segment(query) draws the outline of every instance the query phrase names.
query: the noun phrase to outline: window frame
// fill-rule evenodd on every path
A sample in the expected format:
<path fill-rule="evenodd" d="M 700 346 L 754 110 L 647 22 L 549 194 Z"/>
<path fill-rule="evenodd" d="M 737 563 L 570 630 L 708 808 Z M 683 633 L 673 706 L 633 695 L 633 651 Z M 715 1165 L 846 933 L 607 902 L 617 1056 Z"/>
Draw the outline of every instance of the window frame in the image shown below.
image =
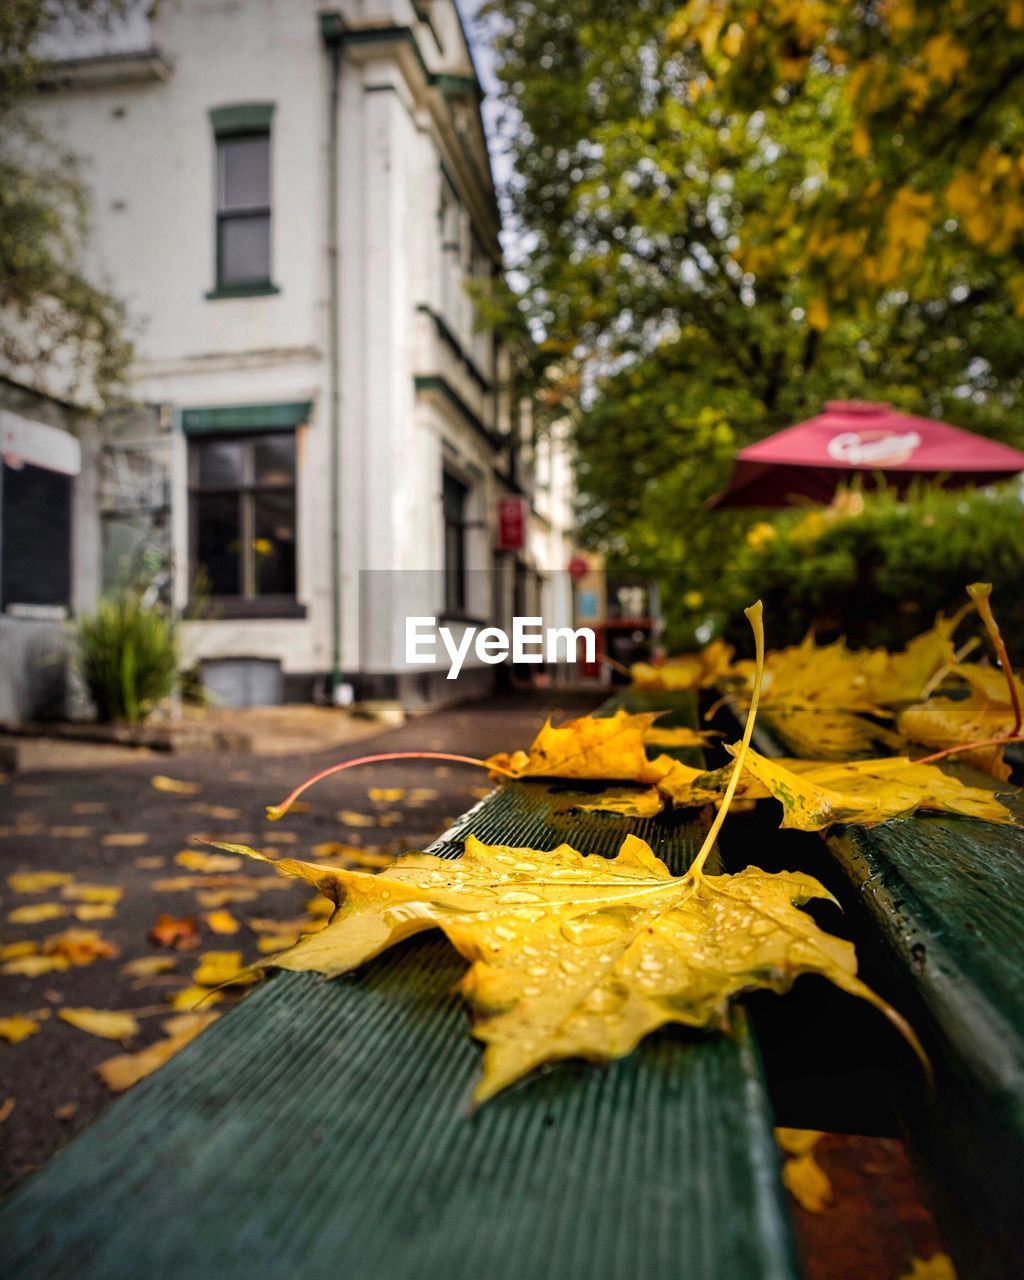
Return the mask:
<path fill-rule="evenodd" d="M 274 259 L 274 144 L 272 122 L 275 107 L 273 103 L 248 103 L 211 109 L 209 113 L 213 132 L 213 191 L 214 285 L 205 295 L 207 299 L 250 297 L 278 294 L 281 290 L 273 281 Z M 267 168 L 267 204 L 239 209 L 222 209 L 222 146 L 247 139 L 266 139 L 268 151 Z M 222 226 L 229 221 L 239 221 L 254 217 L 266 218 L 268 229 L 266 273 L 263 277 L 238 280 L 224 279 Z"/>
<path fill-rule="evenodd" d="M 306 608 L 299 601 L 299 442 L 296 428 L 276 428 L 256 431 L 212 431 L 190 435 L 187 440 L 188 558 L 191 582 L 196 582 L 203 565 L 199 543 L 199 497 L 206 494 L 237 495 L 239 507 L 239 591 L 237 595 L 209 594 L 209 602 L 216 614 L 228 617 L 306 617 Z M 255 559 L 256 497 L 261 494 L 291 494 L 294 506 L 295 589 L 292 593 L 259 593 Z M 229 443 L 243 446 L 242 477 L 238 484 L 202 484 L 199 477 L 200 453 L 205 444 Z M 294 450 L 294 472 L 289 484 L 260 481 L 255 478 L 255 448 L 259 442 L 274 437 L 291 437 Z"/>
<path fill-rule="evenodd" d="M 472 494 L 472 488 L 461 475 L 446 466 L 442 470 L 441 500 L 443 540 L 443 617 L 455 620 L 468 619 L 469 587 L 469 559 L 468 532 L 471 525 L 468 509 Z M 449 485 L 458 486 L 461 508 L 457 517 L 452 519 L 447 498 Z M 453 566 L 449 558 L 449 533 L 454 531 L 458 547 L 458 566 Z M 452 586 L 453 576 L 457 577 L 456 586 L 453 593 Z"/>

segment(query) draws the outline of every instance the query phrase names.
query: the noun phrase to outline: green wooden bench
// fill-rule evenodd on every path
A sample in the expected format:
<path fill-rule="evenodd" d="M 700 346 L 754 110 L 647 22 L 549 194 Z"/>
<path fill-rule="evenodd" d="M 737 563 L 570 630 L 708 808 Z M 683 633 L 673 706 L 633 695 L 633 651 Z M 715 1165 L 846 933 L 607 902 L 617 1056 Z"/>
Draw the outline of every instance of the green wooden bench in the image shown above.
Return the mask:
<path fill-rule="evenodd" d="M 452 989 L 465 964 L 439 936 L 424 934 L 344 979 L 326 983 L 309 974 L 276 974 L 157 1073 L 114 1103 L 103 1117 L 10 1196 L 0 1210 L 0 1251 L 7 1280 L 341 1280 L 548 1280 L 656 1280 L 793 1280 L 798 1271 L 757 1050 L 742 1010 L 736 1012 L 734 1037 L 672 1029 L 648 1038 L 633 1055 L 606 1067 L 568 1062 L 521 1084 L 469 1115 L 467 1105 L 481 1050 L 469 1037 L 465 1008 Z M 436 842 L 433 852 L 456 857 L 470 832 L 486 841 L 551 848 L 565 840 L 588 851 L 612 854 L 628 832 L 640 835 L 678 874 L 689 864 L 706 830 L 706 817 L 640 820 L 559 812 L 566 788 L 531 780 L 505 786 L 478 804 Z M 668 700 L 693 723 L 692 701 Z"/>
<path fill-rule="evenodd" d="M 894 1000 L 912 1021 L 930 1054 L 936 1073 L 936 1091 L 931 1098 L 913 1072 L 894 1080 L 894 1098 L 902 1129 L 960 1275 L 971 1280 L 1017 1280 L 1024 1275 L 1024 917 L 1024 830 L 935 813 L 870 828 L 836 826 L 824 836 L 835 862 L 845 877 L 863 962 L 882 975 Z M 754 746 L 766 755 L 786 754 L 779 730 L 755 729 Z"/>

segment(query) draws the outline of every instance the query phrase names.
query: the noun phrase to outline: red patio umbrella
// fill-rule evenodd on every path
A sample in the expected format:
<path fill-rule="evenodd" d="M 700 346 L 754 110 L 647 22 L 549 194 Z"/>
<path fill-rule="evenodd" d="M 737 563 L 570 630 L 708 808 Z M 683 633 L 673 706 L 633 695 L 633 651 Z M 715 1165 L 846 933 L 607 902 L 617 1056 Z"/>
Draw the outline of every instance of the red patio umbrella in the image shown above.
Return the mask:
<path fill-rule="evenodd" d="M 899 412 L 887 404 L 863 402 L 828 402 L 820 415 L 783 430 L 738 452 L 728 487 L 708 501 L 708 507 L 780 507 L 807 499 L 828 504 L 840 484 L 859 473 L 878 477 L 903 493 L 913 479 L 939 479 L 950 485 L 982 485 L 1024 471 L 1024 453 L 944 423 Z"/>

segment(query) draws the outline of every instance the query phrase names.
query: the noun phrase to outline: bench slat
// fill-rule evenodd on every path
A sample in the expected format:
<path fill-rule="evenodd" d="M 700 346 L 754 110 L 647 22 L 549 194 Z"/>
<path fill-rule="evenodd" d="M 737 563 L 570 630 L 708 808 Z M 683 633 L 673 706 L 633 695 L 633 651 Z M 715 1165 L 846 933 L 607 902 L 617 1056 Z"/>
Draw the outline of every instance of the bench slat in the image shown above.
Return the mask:
<path fill-rule="evenodd" d="M 467 1114 L 481 1049 L 469 1037 L 464 1004 L 451 990 L 465 964 L 443 940 L 427 934 L 394 949 L 355 974 L 328 984 L 309 974 L 277 974 L 152 1077 L 135 1088 L 8 1199 L 0 1211 L 0 1246 L 9 1280 L 327 1280 L 461 1280 L 660 1280 L 793 1280 L 798 1272 L 758 1056 L 741 1010 L 733 1038 L 667 1029 L 608 1067 L 564 1062 Z M 700 819 L 662 821 L 560 814 L 554 811 L 565 787 L 528 781 L 504 787 L 468 812 L 432 849 L 456 857 L 469 832 L 484 840 L 552 849 L 564 839 L 590 852 L 614 853 L 626 833 L 640 834 L 677 873 L 691 861 L 706 828 Z"/>

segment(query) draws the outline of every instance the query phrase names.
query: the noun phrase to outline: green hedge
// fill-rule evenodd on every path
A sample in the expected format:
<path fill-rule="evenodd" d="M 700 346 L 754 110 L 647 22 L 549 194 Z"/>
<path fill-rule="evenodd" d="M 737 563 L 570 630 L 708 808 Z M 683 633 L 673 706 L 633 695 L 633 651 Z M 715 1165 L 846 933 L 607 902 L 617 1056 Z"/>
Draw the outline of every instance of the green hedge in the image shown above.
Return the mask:
<path fill-rule="evenodd" d="M 752 522 L 738 539 L 731 569 L 705 591 L 704 609 L 687 609 L 678 598 L 670 628 L 684 638 L 699 616 L 709 605 L 716 611 L 709 621 L 746 651 L 750 641 L 740 609 L 757 597 L 763 598 L 769 647 L 796 643 L 812 625 L 822 641 L 844 633 L 852 644 L 898 647 L 930 625 L 937 611 L 951 612 L 965 602 L 964 585 L 979 580 L 994 582 L 993 604 L 1014 658 L 1024 662 L 1024 509 L 1017 484 L 996 489 L 946 491 L 922 488 L 903 502 L 890 495 L 846 494 L 846 515 L 817 508 L 792 511 Z"/>

